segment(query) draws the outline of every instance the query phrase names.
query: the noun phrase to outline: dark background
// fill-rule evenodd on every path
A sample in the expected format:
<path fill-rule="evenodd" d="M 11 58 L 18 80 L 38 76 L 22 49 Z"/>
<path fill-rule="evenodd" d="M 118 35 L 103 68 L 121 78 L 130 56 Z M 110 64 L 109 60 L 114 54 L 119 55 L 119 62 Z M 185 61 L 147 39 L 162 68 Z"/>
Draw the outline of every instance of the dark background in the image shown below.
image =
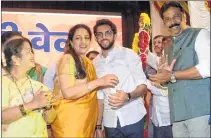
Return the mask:
<path fill-rule="evenodd" d="M 103 2 L 97 1 L 2 1 L 1 4 L 2 4 L 2 8 L 20 8 L 35 9 L 39 9 L 70 10 L 79 10 L 88 11 L 109 12 L 117 12 L 121 13 L 122 17 L 122 29 L 123 35 L 122 33 L 123 39 L 123 46 L 126 47 L 131 48 L 134 35 L 138 30 L 139 29 L 138 22 L 139 16 L 141 12 L 145 12 L 149 14 L 150 12 L 150 6 L 149 1 L 101 1 Z"/>

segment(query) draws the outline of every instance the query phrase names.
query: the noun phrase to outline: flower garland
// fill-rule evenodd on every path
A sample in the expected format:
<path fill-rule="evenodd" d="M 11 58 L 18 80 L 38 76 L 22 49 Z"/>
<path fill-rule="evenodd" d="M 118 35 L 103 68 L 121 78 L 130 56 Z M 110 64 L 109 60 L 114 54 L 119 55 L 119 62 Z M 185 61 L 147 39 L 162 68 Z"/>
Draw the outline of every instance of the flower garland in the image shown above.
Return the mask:
<path fill-rule="evenodd" d="M 140 32 L 139 35 L 139 41 L 138 45 L 139 49 L 139 55 L 141 58 L 143 69 L 147 68 L 146 67 L 147 61 L 147 56 L 149 51 L 149 47 L 150 39 L 149 33 L 144 30 Z"/>
<path fill-rule="evenodd" d="M 140 14 L 139 23 L 139 32 L 137 33 L 135 33 L 132 45 L 132 49 L 138 54 L 142 62 L 142 66 L 144 71 L 145 71 L 147 63 L 147 57 L 149 50 L 150 37 L 151 31 L 150 19 L 148 15 L 149 14 L 143 13 Z M 144 138 L 148 138 L 148 125 L 149 121 L 147 120 L 145 120 L 144 125 Z M 144 97 L 145 106 L 149 111 L 149 104 L 148 106 L 145 98 Z M 149 113 L 147 113 L 147 118 L 149 118 Z M 149 94 L 149 91 L 146 92 Z"/>
<path fill-rule="evenodd" d="M 205 5 L 208 10 L 209 12 L 210 10 L 210 1 L 206 0 L 205 1 Z"/>
<path fill-rule="evenodd" d="M 132 45 L 132 49 L 140 56 L 142 63 L 143 69 L 147 68 L 146 67 L 146 66 L 147 55 L 149 51 L 150 35 L 151 31 L 150 19 L 148 15 L 149 14 L 143 13 L 141 13 L 139 20 L 140 21 L 142 17 L 142 19 L 143 21 L 141 25 L 139 23 L 140 26 L 139 33 L 135 33 Z M 142 29 L 141 26 L 142 25 L 143 25 Z"/>

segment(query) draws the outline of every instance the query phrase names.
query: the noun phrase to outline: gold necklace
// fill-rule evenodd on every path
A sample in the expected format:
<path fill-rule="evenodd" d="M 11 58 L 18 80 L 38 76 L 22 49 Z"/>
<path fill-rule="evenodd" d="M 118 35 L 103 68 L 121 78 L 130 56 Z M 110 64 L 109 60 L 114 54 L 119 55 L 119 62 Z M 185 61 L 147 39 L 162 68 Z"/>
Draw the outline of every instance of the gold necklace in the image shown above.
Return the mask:
<path fill-rule="evenodd" d="M 16 86 L 17 89 L 22 99 L 23 103 L 25 103 L 25 101 L 22 95 L 21 91 L 18 86 L 16 82 L 14 77 L 10 74 L 11 77 Z M 31 90 L 31 92 L 34 98 L 34 96 L 33 89 L 31 80 L 30 79 L 28 75 L 27 76 L 28 81 L 29 80 L 32 92 Z"/>

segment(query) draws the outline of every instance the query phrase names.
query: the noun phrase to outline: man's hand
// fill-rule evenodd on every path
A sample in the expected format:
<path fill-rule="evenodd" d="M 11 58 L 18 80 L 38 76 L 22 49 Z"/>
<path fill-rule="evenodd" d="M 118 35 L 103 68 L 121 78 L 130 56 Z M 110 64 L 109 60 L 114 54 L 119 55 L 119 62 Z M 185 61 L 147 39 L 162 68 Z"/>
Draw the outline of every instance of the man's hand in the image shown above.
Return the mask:
<path fill-rule="evenodd" d="M 171 72 L 173 68 L 175 63 L 176 63 L 176 59 L 173 60 L 170 65 L 168 65 L 167 60 L 168 57 L 164 58 L 161 58 L 160 63 L 158 65 L 158 73 L 155 75 L 148 74 L 150 78 L 150 80 L 155 82 L 157 86 L 159 82 L 161 84 L 165 84 L 168 83 L 171 79 Z"/>
<path fill-rule="evenodd" d="M 118 92 L 116 94 L 112 94 L 108 96 L 108 100 L 110 105 L 115 108 L 118 108 L 125 104 L 127 101 L 128 103 L 128 97 L 127 93 L 126 93 L 121 90 L 117 90 L 116 92 Z"/>
<path fill-rule="evenodd" d="M 173 59 L 173 60 L 169 66 L 168 63 L 168 56 L 167 55 L 165 56 L 163 55 L 160 59 L 158 65 L 157 63 L 158 71 L 159 73 L 160 71 L 158 70 L 166 69 L 164 70 L 172 71 L 175 63 L 176 63 L 176 59 Z"/>
<path fill-rule="evenodd" d="M 151 85 L 156 86 L 154 87 L 161 88 L 162 87 L 160 83 L 152 81 L 150 81 Z"/>
<path fill-rule="evenodd" d="M 170 81 L 171 79 L 171 71 L 165 70 L 166 69 L 161 69 L 159 73 L 154 75 L 150 75 L 149 73 L 150 80 L 156 82 L 157 85 L 157 83 L 164 84 Z"/>

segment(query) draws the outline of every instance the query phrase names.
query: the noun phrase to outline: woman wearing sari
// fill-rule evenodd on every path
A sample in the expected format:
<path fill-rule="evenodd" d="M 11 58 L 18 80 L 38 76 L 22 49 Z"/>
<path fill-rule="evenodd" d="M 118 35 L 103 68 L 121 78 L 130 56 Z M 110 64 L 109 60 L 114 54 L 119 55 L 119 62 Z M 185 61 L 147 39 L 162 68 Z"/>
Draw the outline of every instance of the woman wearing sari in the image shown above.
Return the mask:
<path fill-rule="evenodd" d="M 2 52 L 3 57 L 2 61 L 7 74 L 2 76 L 2 133 L 3 137 L 47 137 L 46 122 L 50 123 L 54 120 L 50 120 L 49 116 L 52 114 L 51 110 L 43 110 L 47 105 L 51 104 L 52 97 L 47 92 L 48 89 L 41 83 L 37 81 L 31 79 L 27 74 L 28 70 L 35 66 L 31 43 L 28 39 L 22 37 L 18 37 L 20 38 L 13 39 L 6 43 Z"/>
<path fill-rule="evenodd" d="M 61 95 L 61 100 L 58 101 L 55 107 L 57 113 L 57 117 L 52 125 L 53 137 L 93 137 L 94 135 L 95 128 L 98 115 L 98 105 L 96 95 L 96 89 L 101 86 L 114 87 L 118 82 L 118 78 L 114 75 L 107 75 L 101 78 L 96 79 L 96 75 L 95 70 L 92 63 L 85 55 L 90 47 L 91 36 L 91 32 L 89 27 L 83 24 L 78 24 L 71 28 L 69 32 L 68 37 L 66 44 L 66 47 L 69 47 L 67 51 L 65 52 L 58 65 L 57 70 L 58 68 L 55 82 L 54 93 L 58 94 L 59 92 Z"/>

